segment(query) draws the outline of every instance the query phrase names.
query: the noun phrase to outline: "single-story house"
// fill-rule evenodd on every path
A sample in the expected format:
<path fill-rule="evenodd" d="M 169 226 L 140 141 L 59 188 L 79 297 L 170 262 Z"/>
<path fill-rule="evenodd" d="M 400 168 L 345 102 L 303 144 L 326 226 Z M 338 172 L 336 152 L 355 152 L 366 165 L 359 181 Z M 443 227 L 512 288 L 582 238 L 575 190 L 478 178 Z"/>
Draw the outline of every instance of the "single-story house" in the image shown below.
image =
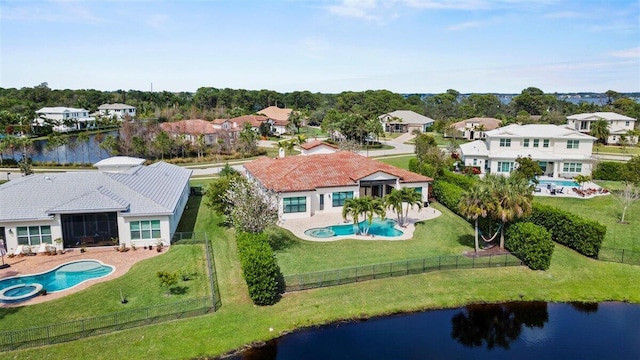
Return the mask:
<path fill-rule="evenodd" d="M 380 115 L 378 118 L 380 121 L 385 132 L 407 133 L 417 130 L 421 132 L 426 132 L 428 128 L 434 124 L 435 120 L 432 119 L 409 110 L 397 110 L 392 112 Z"/>
<path fill-rule="evenodd" d="M 280 220 L 310 217 L 316 214 L 330 212 L 341 212 L 345 200 L 362 196 L 382 197 L 395 189 L 407 187 L 412 188 L 421 193 L 423 202 L 428 201 L 429 185 L 433 179 L 347 151 L 340 151 L 336 153 L 276 158 L 261 157 L 244 165 L 247 177 L 256 181 L 265 189 L 278 194 Z"/>
<path fill-rule="evenodd" d="M 266 116 L 273 120 L 284 121 L 288 121 L 290 116 L 292 112 L 292 109 L 282 108 L 275 106 L 270 106 L 257 112 L 257 114 Z"/>
<path fill-rule="evenodd" d="M 462 134 L 464 138 L 470 140 L 483 139 L 485 136 L 485 132 L 497 129 L 501 125 L 501 120 L 493 118 L 477 117 L 468 119 L 457 122 L 451 125 Z"/>
<path fill-rule="evenodd" d="M 156 245 L 159 241 L 168 246 L 175 232 L 190 194 L 189 180 L 192 170 L 161 162 L 146 166 L 142 165 L 144 159 L 125 157 L 112 157 L 96 163 L 97 171 L 85 171 L 36 174 L 23 177 L 0 185 L 0 234 L 4 234 L 8 251 L 15 251 L 20 245 L 34 250 L 43 244 L 63 248 L 106 246 L 120 244 L 141 246 Z M 55 239 L 62 239 L 60 244 Z"/>

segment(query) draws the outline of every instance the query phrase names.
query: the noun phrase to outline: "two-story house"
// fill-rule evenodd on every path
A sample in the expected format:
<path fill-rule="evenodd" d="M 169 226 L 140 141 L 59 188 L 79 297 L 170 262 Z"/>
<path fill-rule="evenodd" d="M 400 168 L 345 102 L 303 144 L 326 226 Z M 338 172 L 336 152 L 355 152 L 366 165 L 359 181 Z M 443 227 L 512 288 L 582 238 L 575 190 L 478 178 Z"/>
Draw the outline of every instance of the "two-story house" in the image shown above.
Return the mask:
<path fill-rule="evenodd" d="M 500 126 L 501 120 L 493 118 L 474 117 L 472 118 L 460 121 L 453 124 L 452 125 L 455 129 L 461 133 L 463 137 L 469 140 L 484 139 L 486 131 L 494 130 Z"/>
<path fill-rule="evenodd" d="M 122 120 L 127 117 L 131 119 L 135 118 L 136 114 L 136 107 L 125 104 L 119 103 L 113 104 L 104 104 L 98 107 L 98 112 L 100 116 L 107 117 L 113 117 L 119 120 Z"/>
<path fill-rule="evenodd" d="M 593 144 L 596 138 L 563 126 L 544 124 L 535 124 L 523 125 L 514 124 L 485 132 L 487 138 L 460 145 L 461 157 L 464 165 L 480 168 L 482 174 L 488 172 L 507 175 L 517 167 L 516 158 L 529 156 L 538 163 L 546 176 L 572 178 L 577 175 L 591 175 L 593 162 L 592 153 Z"/>
<path fill-rule="evenodd" d="M 571 115 L 567 117 L 567 126 L 583 133 L 589 134 L 593 123 L 599 120 L 603 120 L 607 121 L 610 135 L 607 140 L 607 143 L 614 144 L 620 144 L 621 137 L 627 137 L 628 141 L 633 144 L 638 142 L 638 136 L 629 136 L 627 132 L 634 130 L 636 119 L 623 115 L 612 112 L 597 112 L 593 113 L 584 113 Z"/>
<path fill-rule="evenodd" d="M 222 124 L 222 125 L 200 119 L 188 119 L 174 122 L 166 122 L 159 125 L 161 130 L 174 137 L 183 136 L 185 140 L 195 145 L 197 144 L 202 135 L 202 140 L 204 146 L 209 146 L 218 144 L 218 140 L 222 140 L 225 144 L 233 139 L 239 130 L 234 128 L 230 127 L 228 122 Z"/>
<path fill-rule="evenodd" d="M 51 125 L 53 130 L 57 132 L 66 132 L 86 129 L 95 127 L 95 117 L 90 116 L 88 110 L 84 109 L 65 107 L 44 107 L 36 111 L 36 117 L 33 123 L 34 126 L 40 126 Z"/>

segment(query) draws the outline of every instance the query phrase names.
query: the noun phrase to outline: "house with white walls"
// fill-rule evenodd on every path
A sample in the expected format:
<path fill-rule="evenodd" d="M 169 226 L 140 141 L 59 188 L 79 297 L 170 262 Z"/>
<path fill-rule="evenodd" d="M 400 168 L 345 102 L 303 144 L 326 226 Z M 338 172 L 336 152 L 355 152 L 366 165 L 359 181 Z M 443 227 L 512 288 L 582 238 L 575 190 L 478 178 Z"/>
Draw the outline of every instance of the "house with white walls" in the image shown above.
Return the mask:
<path fill-rule="evenodd" d="M 347 151 L 337 151 L 339 152 L 302 156 L 303 155 L 275 158 L 261 157 L 244 165 L 247 177 L 256 181 L 266 190 L 274 192 L 278 195 L 279 216 L 280 220 L 311 217 L 316 214 L 327 213 L 341 213 L 345 200 L 364 196 L 383 197 L 394 189 L 410 187 L 421 194 L 423 202 L 428 201 L 429 186 L 433 179 Z"/>
<path fill-rule="evenodd" d="M 378 116 L 384 131 L 384 132 L 395 133 L 409 133 L 415 130 L 422 132 L 426 132 L 428 128 L 434 124 L 435 120 L 428 117 L 409 110 L 398 110 Z"/>
<path fill-rule="evenodd" d="M 521 157 L 530 157 L 538 163 L 546 176 L 568 178 L 572 178 L 578 175 L 591 175 L 594 159 L 592 155 L 593 144 L 596 138 L 572 129 L 563 126 L 544 124 L 533 124 L 523 125 L 513 124 L 486 132 L 485 140 L 478 140 L 460 145 L 462 165 L 478 168 L 483 173 L 495 173 L 507 175 L 517 167 L 516 158 Z"/>
<path fill-rule="evenodd" d="M 84 109 L 65 107 L 44 107 L 36 111 L 36 117 L 33 122 L 33 126 L 52 126 L 53 131 L 60 132 L 66 132 L 95 128 L 95 117 L 89 115 L 89 110 Z"/>
<path fill-rule="evenodd" d="M 99 115 L 105 117 L 114 118 L 121 121 L 126 118 L 134 119 L 136 116 L 136 107 L 130 105 L 119 103 L 112 104 L 103 104 L 98 107 L 98 111 Z"/>
<path fill-rule="evenodd" d="M 160 242 L 167 246 L 174 235 L 190 194 L 189 180 L 192 170 L 161 162 L 147 166 L 143 165 L 144 159 L 125 157 L 112 157 L 96 163 L 97 171 L 42 173 L 22 177 L 0 185 L 0 230 L 4 235 L 8 252 L 15 251 L 19 246 L 33 251 L 43 245 L 61 248 L 108 246 L 120 244 L 141 246 L 154 245 Z M 56 243 L 56 239 L 62 239 L 61 244 Z"/>
<path fill-rule="evenodd" d="M 331 154 L 340 150 L 338 146 L 321 141 L 317 140 L 313 140 L 299 145 L 301 151 L 301 155 L 307 156 L 310 155 L 327 154 Z"/>
<path fill-rule="evenodd" d="M 610 134 L 606 142 L 610 144 L 620 144 L 622 139 L 626 138 L 629 144 L 634 144 L 638 142 L 638 135 L 629 135 L 629 132 L 634 130 L 636 122 L 636 119 L 623 115 L 612 112 L 597 112 L 593 113 L 584 113 L 571 115 L 567 117 L 567 126 L 571 128 L 586 134 L 590 134 L 592 124 L 599 120 L 606 120 Z"/>
<path fill-rule="evenodd" d="M 453 128 L 460 132 L 465 139 L 470 140 L 474 140 L 481 139 L 485 138 L 486 131 L 496 130 L 499 126 L 500 128 L 501 120 L 493 118 L 476 117 L 464 120 L 452 124 Z"/>

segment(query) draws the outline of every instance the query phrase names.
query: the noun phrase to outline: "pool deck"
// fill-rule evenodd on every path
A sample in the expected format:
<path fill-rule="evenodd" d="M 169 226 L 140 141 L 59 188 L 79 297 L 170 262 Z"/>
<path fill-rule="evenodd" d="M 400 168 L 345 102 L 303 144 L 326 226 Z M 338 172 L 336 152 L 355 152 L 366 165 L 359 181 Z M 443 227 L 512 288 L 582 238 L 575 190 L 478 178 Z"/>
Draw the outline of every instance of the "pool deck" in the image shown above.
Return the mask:
<path fill-rule="evenodd" d="M 335 236 L 327 238 L 318 238 L 309 236 L 304 233 L 307 230 L 313 228 L 320 228 L 332 225 L 343 225 L 346 223 L 353 223 L 352 219 L 349 221 L 345 222 L 341 215 L 341 212 L 316 214 L 309 218 L 291 219 L 281 221 L 278 225 L 290 231 L 299 238 L 305 240 L 319 242 L 327 242 L 347 239 L 384 241 L 407 240 L 411 239 L 415 230 L 415 223 L 432 219 L 441 215 L 441 212 L 431 207 L 426 207 L 419 211 L 415 206 L 413 210 L 409 210 L 408 217 L 409 221 L 406 227 L 395 226 L 404 233 L 401 236 L 391 237 L 368 235 L 369 236 L 355 235 Z M 392 211 L 387 211 L 386 218 L 396 220 L 398 216 Z M 360 221 L 365 220 L 360 217 Z"/>
<path fill-rule="evenodd" d="M 10 268 L 0 269 L 0 279 L 21 275 L 27 275 L 45 272 L 53 269 L 65 263 L 80 260 L 98 260 L 107 265 L 111 265 L 115 267 L 115 271 L 107 276 L 86 281 L 77 286 L 66 290 L 53 293 L 49 293 L 45 296 L 38 296 L 29 300 L 17 303 L 0 303 L 0 308 L 16 307 L 21 306 L 35 304 L 60 298 L 85 289 L 96 283 L 112 280 L 125 274 L 137 262 L 159 255 L 163 254 L 169 249 L 165 248 L 160 254 L 155 250 L 147 250 L 141 249 L 133 250 L 123 253 L 115 251 L 114 247 L 102 247 L 98 248 L 88 248 L 86 252 L 82 253 L 77 249 L 68 250 L 65 254 L 52 256 L 42 255 L 18 257 L 9 258 L 5 255 L 4 259 L 5 263 L 10 264 Z"/>
<path fill-rule="evenodd" d="M 583 183 L 582 190 L 586 190 L 591 189 L 596 190 L 596 192 L 583 196 L 580 195 L 571 189 L 573 187 L 561 186 L 556 185 L 556 189 L 563 188 L 563 193 L 558 193 L 552 194 L 550 190 L 545 186 L 541 186 L 541 192 L 534 192 L 534 196 L 551 196 L 556 197 L 569 198 L 588 199 L 599 196 L 603 196 L 610 195 L 610 192 L 604 193 L 597 192 L 602 188 L 600 186 L 592 182 Z"/>

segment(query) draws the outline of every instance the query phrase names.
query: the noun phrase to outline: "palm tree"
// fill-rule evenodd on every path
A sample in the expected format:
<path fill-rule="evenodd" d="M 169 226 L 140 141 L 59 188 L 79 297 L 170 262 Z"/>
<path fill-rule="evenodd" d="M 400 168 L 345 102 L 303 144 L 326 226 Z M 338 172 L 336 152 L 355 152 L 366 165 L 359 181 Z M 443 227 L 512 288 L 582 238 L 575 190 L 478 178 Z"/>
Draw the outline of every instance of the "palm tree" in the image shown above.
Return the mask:
<path fill-rule="evenodd" d="M 367 220 L 363 227 L 364 231 L 363 232 L 365 236 L 368 235 L 368 232 L 373 220 L 374 215 L 378 215 L 380 217 L 384 219 L 386 215 L 386 209 L 383 201 L 379 198 L 374 198 L 367 196 L 358 198 L 359 201 L 364 214 Z"/>
<path fill-rule="evenodd" d="M 462 215 L 468 219 L 473 219 L 475 223 L 475 231 L 474 246 L 476 254 L 479 250 L 478 233 L 478 217 L 486 218 L 492 209 L 492 203 L 490 194 L 487 187 L 483 183 L 479 183 L 465 192 L 462 197 L 459 204 L 459 210 Z"/>
<path fill-rule="evenodd" d="M 88 145 L 90 138 L 87 131 L 82 131 L 84 132 L 79 133 L 76 141 L 80 143 L 82 154 L 82 162 L 84 165 L 85 161 L 85 145 Z"/>
<path fill-rule="evenodd" d="M 516 176 L 512 176 L 508 178 L 500 175 L 488 174 L 484 180 L 489 188 L 492 209 L 491 210 L 493 217 L 501 222 L 500 235 L 500 248 L 504 249 L 504 228 L 507 223 L 515 219 L 527 216 L 531 213 L 533 196 L 531 188 L 526 180 L 521 177 Z"/>
<path fill-rule="evenodd" d="M 596 137 L 601 143 L 606 144 L 608 138 L 610 134 L 607 121 L 603 119 L 601 119 L 592 123 L 590 132 L 592 136 Z"/>
<path fill-rule="evenodd" d="M 354 224 L 357 228 L 359 233 L 360 229 L 358 225 L 359 221 L 359 217 L 363 210 L 360 202 L 357 198 L 353 199 L 346 199 L 343 205 L 342 216 L 345 221 L 348 217 L 352 217 Z"/>
<path fill-rule="evenodd" d="M 407 225 L 409 209 L 413 209 L 414 206 L 418 206 L 421 210 L 423 206 L 422 195 L 412 188 L 403 188 L 401 189 L 395 189 L 389 194 L 385 196 L 385 204 L 387 208 L 391 208 L 396 214 L 398 218 L 398 224 L 403 227 Z M 404 208 L 405 203 L 408 205 Z"/>

